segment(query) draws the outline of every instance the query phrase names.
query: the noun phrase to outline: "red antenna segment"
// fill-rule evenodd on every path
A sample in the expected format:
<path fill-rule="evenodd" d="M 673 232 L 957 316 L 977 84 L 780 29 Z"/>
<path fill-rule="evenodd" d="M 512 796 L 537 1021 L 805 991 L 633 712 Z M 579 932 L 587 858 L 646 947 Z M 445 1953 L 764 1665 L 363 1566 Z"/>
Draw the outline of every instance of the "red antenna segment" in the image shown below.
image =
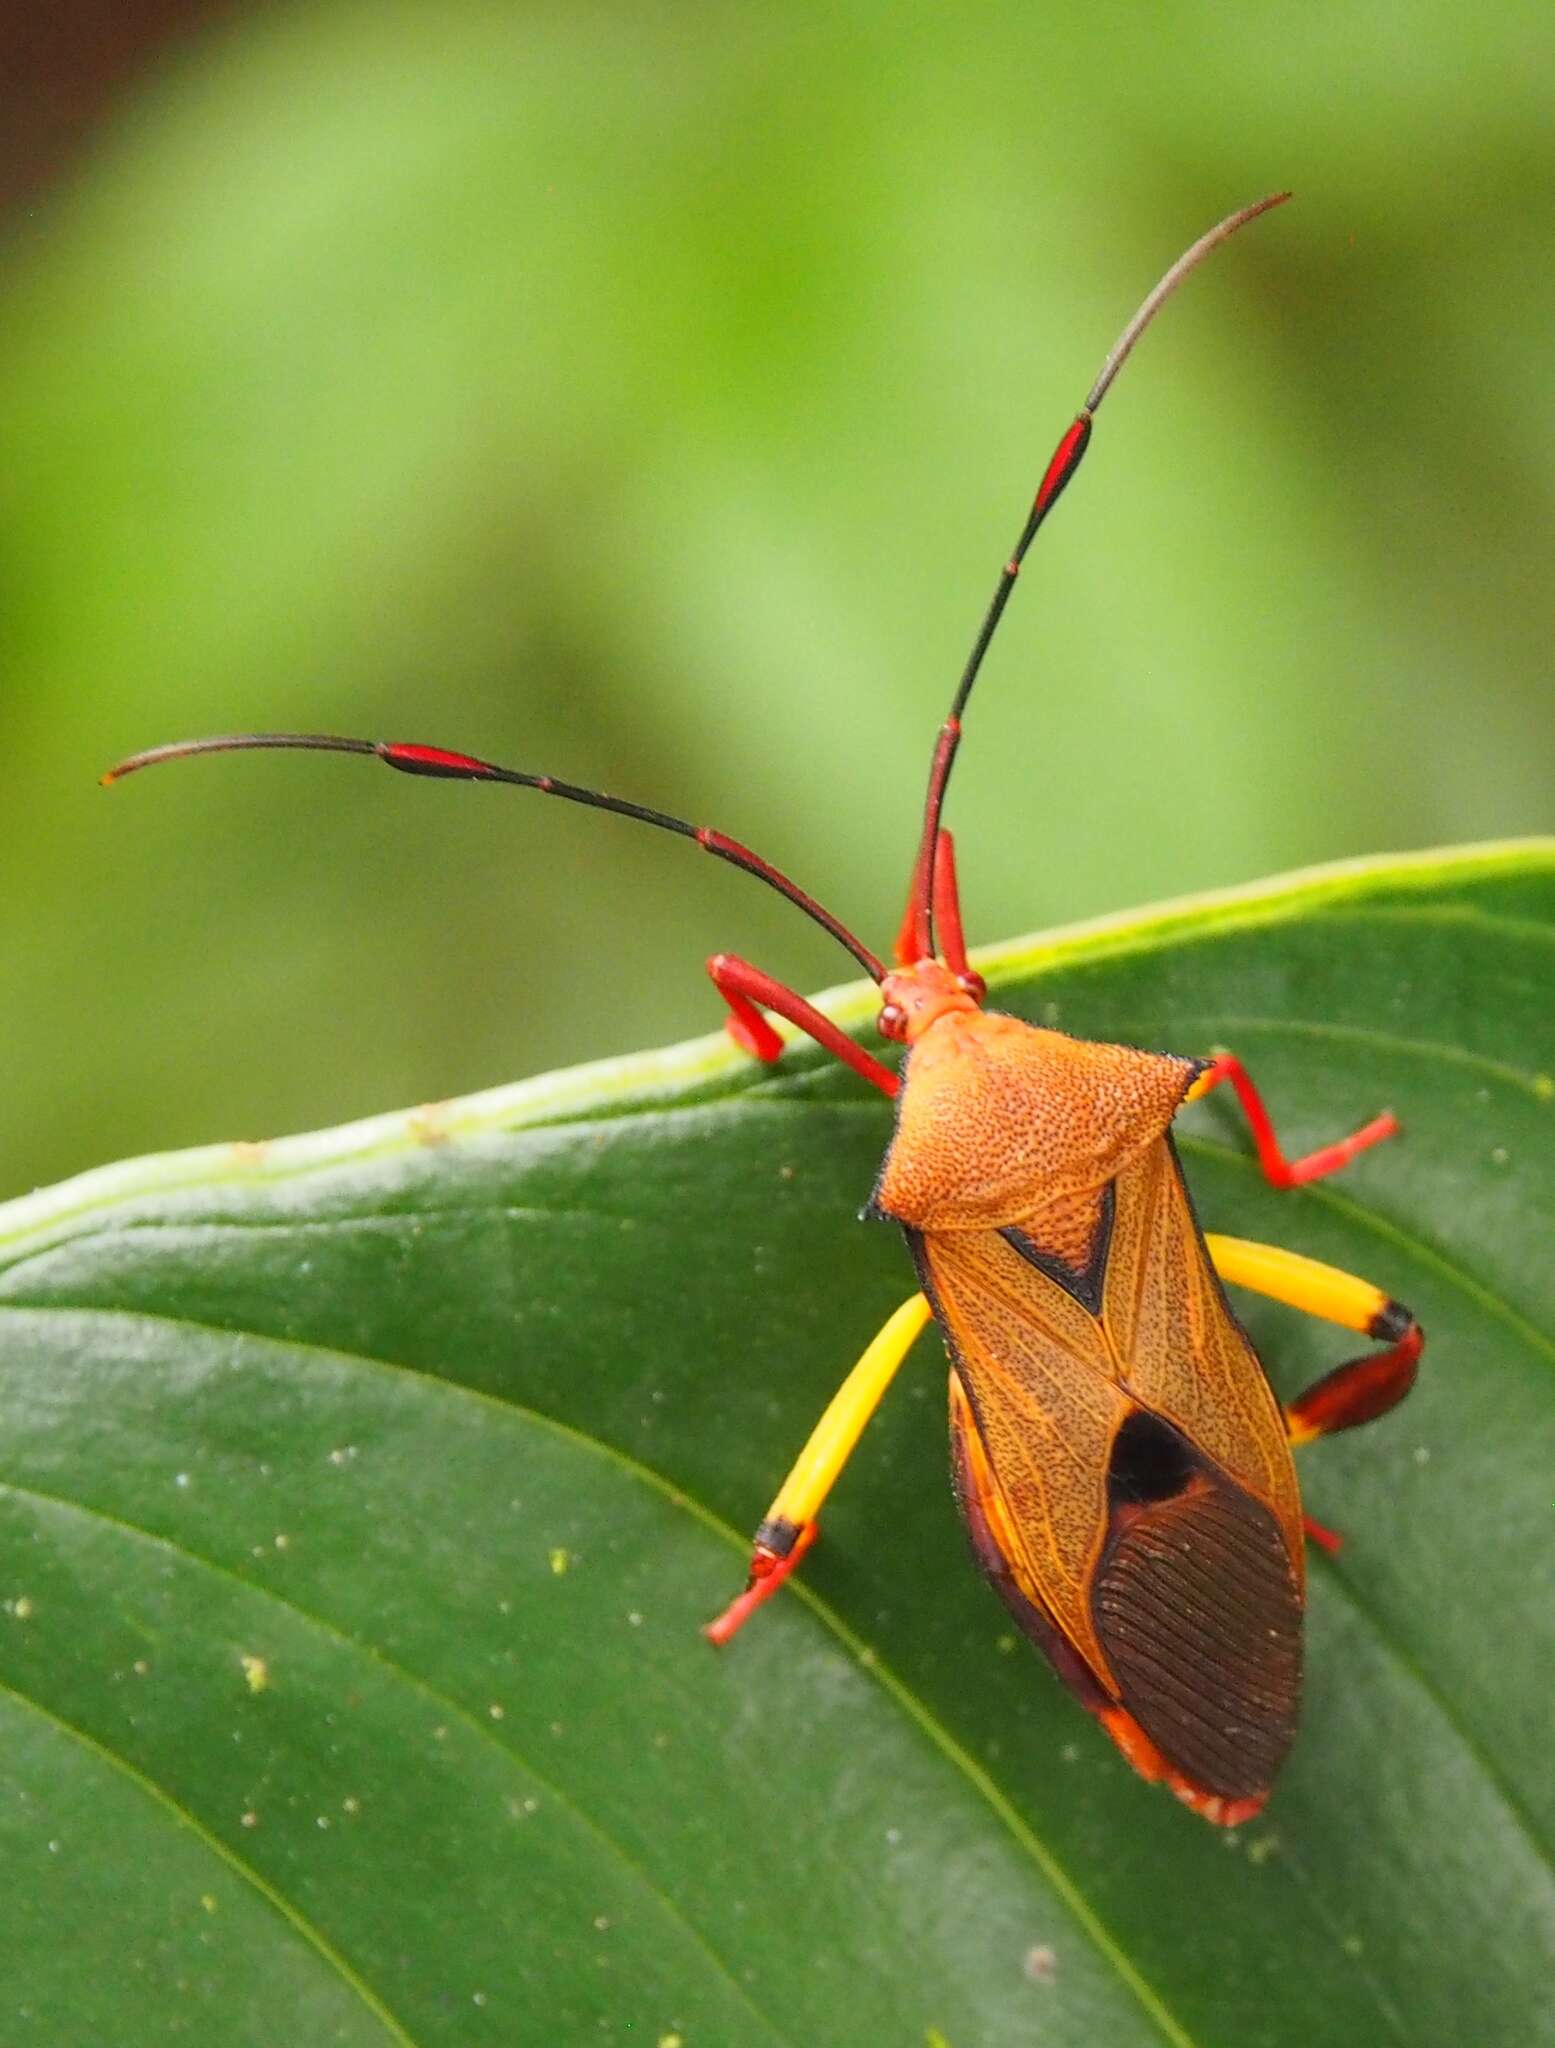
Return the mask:
<path fill-rule="evenodd" d="M 1246 224 L 1291 197 L 1285 191 L 1262 198 L 1227 217 L 1199 238 L 1167 271 L 1133 316 L 1107 357 L 1080 410 L 1051 457 L 1011 556 L 1006 562 L 957 687 L 948 716 L 938 735 L 930 771 L 923 826 L 896 956 L 904 966 L 934 955 L 934 880 L 945 792 L 959 743 L 965 707 L 1025 557 L 1041 525 L 1079 467 L 1089 443 L 1094 415 L 1142 334 L 1171 294 L 1211 251 Z"/>
<path fill-rule="evenodd" d="M 333 735 L 280 733 L 226 735 L 159 746 L 126 758 L 100 778 L 105 786 L 149 766 L 199 755 L 246 750 L 309 750 L 373 756 L 402 773 L 438 778 L 503 783 L 610 812 L 688 838 L 719 859 L 758 878 L 796 906 L 838 941 L 877 984 L 884 978 L 884 965 L 833 915 L 781 871 L 738 842 L 712 828 L 698 826 L 667 813 L 550 777 L 506 767 L 469 755 L 420 744 L 375 741 Z"/>
<path fill-rule="evenodd" d="M 936 920 L 953 970 L 970 982 L 956 901 L 952 849 L 940 823 L 948 781 L 958 747 L 965 708 L 1027 552 L 1041 525 L 1073 476 L 1088 446 L 1095 413 L 1143 332 L 1172 292 L 1220 242 L 1291 195 L 1279 192 L 1240 209 L 1200 237 L 1170 268 L 1135 313 L 1107 357 L 1079 412 L 1052 454 L 1011 557 L 1005 564 L 937 739 L 907 908 L 896 946 L 897 961 L 909 966 L 934 956 Z M 178 742 L 136 753 L 101 777 L 106 785 L 148 766 L 204 754 L 252 750 L 309 750 L 373 756 L 396 770 L 413 775 L 509 784 L 622 816 L 692 840 L 715 857 L 752 875 L 792 903 L 838 942 L 877 985 L 886 977 L 883 964 L 842 922 L 776 867 L 725 834 L 643 805 L 559 780 L 437 747 L 318 734 L 249 733 Z"/>

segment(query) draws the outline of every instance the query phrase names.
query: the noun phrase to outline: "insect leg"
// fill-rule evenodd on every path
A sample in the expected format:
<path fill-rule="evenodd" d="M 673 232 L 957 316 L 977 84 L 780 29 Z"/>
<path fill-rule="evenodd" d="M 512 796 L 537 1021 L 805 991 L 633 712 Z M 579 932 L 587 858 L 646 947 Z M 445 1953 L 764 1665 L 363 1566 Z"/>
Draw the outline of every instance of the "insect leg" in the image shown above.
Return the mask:
<path fill-rule="evenodd" d="M 932 1317 L 927 1299 L 919 1292 L 898 1308 L 871 1342 L 825 1410 L 757 1530 L 747 1587 L 703 1632 L 718 1646 L 727 1642 L 759 1604 L 769 1598 L 796 1567 L 816 1536 L 818 1511 L 916 1338 Z"/>
<path fill-rule="evenodd" d="M 1248 1288 L 1340 1326 L 1367 1334 L 1385 1348 L 1339 1365 L 1319 1379 L 1286 1408 L 1288 1435 L 1293 1446 L 1374 1420 L 1404 1400 L 1414 1383 L 1425 1337 L 1411 1310 L 1362 1279 L 1281 1248 L 1211 1234 L 1205 1240 L 1217 1272 L 1225 1282 Z M 1340 1539 L 1309 1520 L 1308 1533 L 1326 1549 L 1338 1549 Z"/>
<path fill-rule="evenodd" d="M 894 1098 L 899 1086 L 898 1076 L 870 1055 L 833 1022 L 794 991 L 736 956 L 717 954 L 707 961 L 707 972 L 731 1010 L 725 1025 L 737 1045 L 765 1063 L 776 1061 L 783 1051 L 783 1041 L 761 1010 L 771 1010 L 798 1027 L 886 1095 Z"/>
<path fill-rule="evenodd" d="M 1400 1127 L 1392 1112 L 1384 1112 L 1348 1136 L 1292 1161 L 1286 1158 L 1261 1097 L 1241 1061 L 1231 1053 L 1219 1054 L 1190 1087 L 1184 1101 L 1193 1102 L 1221 1083 L 1231 1082 L 1251 1130 L 1260 1164 L 1267 1179 L 1276 1187 L 1287 1188 L 1310 1182 L 1337 1171 L 1360 1152 L 1396 1133 Z"/>

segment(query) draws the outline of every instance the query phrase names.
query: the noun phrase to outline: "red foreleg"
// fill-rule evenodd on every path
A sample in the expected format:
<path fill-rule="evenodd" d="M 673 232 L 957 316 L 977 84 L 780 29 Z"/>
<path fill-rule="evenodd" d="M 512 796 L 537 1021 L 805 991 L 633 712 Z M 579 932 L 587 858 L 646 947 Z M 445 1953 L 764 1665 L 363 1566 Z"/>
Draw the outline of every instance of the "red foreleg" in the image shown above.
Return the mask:
<path fill-rule="evenodd" d="M 762 1011 L 772 1011 L 811 1036 L 816 1042 L 889 1097 L 894 1097 L 900 1085 L 896 1074 L 864 1050 L 837 1025 L 797 993 L 736 956 L 721 954 L 709 958 L 708 973 L 731 1010 L 725 1025 L 737 1045 L 763 1062 L 774 1062 L 781 1054 L 784 1042 Z"/>
<path fill-rule="evenodd" d="M 1251 1130 L 1259 1161 L 1266 1178 L 1276 1187 L 1288 1188 L 1314 1181 L 1339 1170 L 1360 1152 L 1397 1133 L 1399 1125 L 1392 1112 L 1384 1112 L 1347 1137 L 1293 1160 L 1287 1159 L 1259 1093 L 1239 1058 L 1228 1053 L 1217 1056 L 1195 1083 L 1188 1099 L 1195 1099 L 1223 1082 L 1231 1083 Z"/>

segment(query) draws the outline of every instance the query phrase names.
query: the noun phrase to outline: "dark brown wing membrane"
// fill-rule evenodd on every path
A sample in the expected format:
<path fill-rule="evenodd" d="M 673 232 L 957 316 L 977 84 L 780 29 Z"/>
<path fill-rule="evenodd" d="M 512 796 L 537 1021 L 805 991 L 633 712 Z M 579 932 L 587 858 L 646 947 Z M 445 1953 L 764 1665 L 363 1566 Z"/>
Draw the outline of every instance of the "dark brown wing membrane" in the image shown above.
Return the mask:
<path fill-rule="evenodd" d="M 1296 1732 L 1301 1684 L 1301 1594 L 1280 1527 L 1270 1511 L 1214 1470 L 1200 1467 L 1181 1493 L 1136 1509 L 1119 1509 L 1094 1582 L 1093 1605 L 1096 1629 L 1126 1707 L 1170 1761 L 1197 1784 L 1233 1801 L 1266 1791 Z"/>

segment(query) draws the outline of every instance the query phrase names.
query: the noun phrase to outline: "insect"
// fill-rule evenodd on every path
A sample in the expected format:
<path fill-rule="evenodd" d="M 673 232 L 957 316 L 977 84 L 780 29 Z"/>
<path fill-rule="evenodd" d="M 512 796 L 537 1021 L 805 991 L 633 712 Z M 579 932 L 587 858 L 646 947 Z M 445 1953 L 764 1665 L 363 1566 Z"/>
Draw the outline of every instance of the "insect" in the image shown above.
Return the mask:
<path fill-rule="evenodd" d="M 948 1349 L 953 1483 L 977 1561 L 1019 1624 L 1134 1768 L 1214 1823 L 1236 1825 L 1260 1810 L 1296 1731 L 1301 1685 L 1306 1541 L 1337 1542 L 1303 1515 L 1291 1448 L 1385 1414 L 1412 1387 L 1424 1338 L 1412 1312 L 1369 1283 L 1280 1248 L 1200 1232 L 1170 1133 L 1176 1112 L 1218 1084 L 1235 1090 L 1267 1179 L 1282 1188 L 1320 1179 L 1398 1128 L 1389 1113 L 1305 1157 L 1287 1160 L 1250 1076 L 1232 1054 L 1200 1059 L 1079 1040 L 985 1008 L 986 986 L 967 957 L 945 798 L 971 691 L 1031 543 L 1083 460 L 1099 404 L 1159 307 L 1214 247 L 1286 197 L 1279 193 L 1241 209 L 1207 232 L 1169 269 L 1126 327 L 1050 461 L 978 633 L 933 752 L 921 836 L 891 968 L 785 873 L 725 834 L 634 802 L 442 748 L 313 734 L 241 734 L 159 746 L 121 762 L 104 781 L 174 758 L 253 748 L 365 754 L 407 774 L 514 785 L 617 814 L 682 836 L 776 890 L 838 941 L 879 988 L 878 1032 L 906 1050 L 893 1070 L 797 993 L 731 954 L 707 962 L 737 1045 L 766 1063 L 784 1051 L 774 1014 L 810 1036 L 895 1104 L 895 1127 L 868 1209 L 903 1228 L 919 1285 L 873 1340 L 830 1403 L 757 1530 L 747 1586 L 705 1633 L 723 1644 L 795 1569 L 815 1538 L 820 1507 L 914 1341 L 932 1318 Z M 1368 1336 L 1378 1348 L 1333 1370 L 1282 1408 L 1223 1292 L 1229 1282 Z"/>

